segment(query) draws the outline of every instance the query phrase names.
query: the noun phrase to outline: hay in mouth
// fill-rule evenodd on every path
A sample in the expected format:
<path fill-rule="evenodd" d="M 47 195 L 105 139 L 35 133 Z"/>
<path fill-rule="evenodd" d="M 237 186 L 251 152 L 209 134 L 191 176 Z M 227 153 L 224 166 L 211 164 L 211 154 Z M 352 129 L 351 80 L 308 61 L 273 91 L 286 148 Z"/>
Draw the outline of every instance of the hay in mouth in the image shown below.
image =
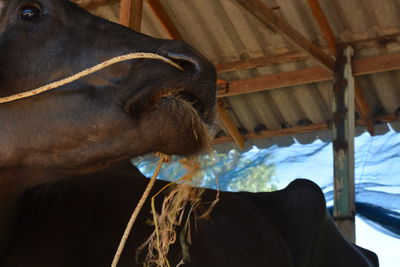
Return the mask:
<path fill-rule="evenodd" d="M 185 155 L 197 154 L 198 152 L 211 151 L 212 135 L 212 130 L 209 125 L 205 123 L 195 106 L 200 104 L 193 103 L 183 98 L 178 94 L 168 94 L 159 98 L 155 104 L 149 105 L 144 113 L 147 113 L 145 120 L 146 119 L 154 125 L 153 130 L 157 128 L 160 133 L 160 136 L 166 136 L 162 133 L 170 131 L 168 135 L 171 140 L 163 139 L 166 143 L 176 138 L 175 142 L 183 141 L 183 139 L 187 140 L 186 145 L 190 146 L 192 145 L 198 148 L 195 153 L 189 153 Z M 170 132 L 174 130 L 174 134 Z M 166 151 L 159 151 L 164 153 Z M 176 131 L 176 135 L 174 136 L 175 131 Z"/>

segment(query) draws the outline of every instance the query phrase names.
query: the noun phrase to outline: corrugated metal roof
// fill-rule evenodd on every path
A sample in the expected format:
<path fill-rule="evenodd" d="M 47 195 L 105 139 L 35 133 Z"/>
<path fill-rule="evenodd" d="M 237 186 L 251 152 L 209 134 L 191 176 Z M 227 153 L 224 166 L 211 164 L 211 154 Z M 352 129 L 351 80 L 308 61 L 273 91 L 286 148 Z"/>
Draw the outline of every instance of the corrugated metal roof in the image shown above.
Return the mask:
<path fill-rule="evenodd" d="M 266 27 L 233 0 L 160 0 L 171 19 L 185 40 L 194 46 L 214 63 L 223 63 L 283 53 L 297 50 L 294 46 L 279 34 Z M 224 98 L 233 122 L 243 131 L 254 132 L 256 127 L 260 129 L 278 129 L 298 125 L 327 122 L 331 118 L 330 103 L 331 81 L 322 82 Z M 336 0 L 334 1 L 319 1 L 337 39 L 344 42 L 355 42 L 386 35 L 400 33 L 400 2 L 396 0 L 377 1 L 373 0 Z M 361 76 L 359 82 L 369 105 L 376 114 L 394 114 L 400 107 L 400 70 Z M 309 40 L 316 45 L 324 47 L 326 43 L 312 14 L 305 0 L 266 0 L 265 2 L 278 14 L 285 19 Z M 293 62 L 219 74 L 219 78 L 228 81 L 238 80 L 263 75 L 296 70 L 319 65 L 315 60 L 310 59 L 303 61 Z M 169 38 L 168 34 L 145 0 L 143 11 L 142 33 L 161 38 Z M 378 45 L 360 47 L 356 50 L 355 58 L 360 58 L 400 52 L 400 42 L 383 42 Z M 118 20 L 118 4 L 95 9 L 94 12 L 114 21 Z M 292 142 L 288 140 L 279 139 L 279 143 Z M 312 142 L 313 138 L 305 138 L 304 142 Z"/>

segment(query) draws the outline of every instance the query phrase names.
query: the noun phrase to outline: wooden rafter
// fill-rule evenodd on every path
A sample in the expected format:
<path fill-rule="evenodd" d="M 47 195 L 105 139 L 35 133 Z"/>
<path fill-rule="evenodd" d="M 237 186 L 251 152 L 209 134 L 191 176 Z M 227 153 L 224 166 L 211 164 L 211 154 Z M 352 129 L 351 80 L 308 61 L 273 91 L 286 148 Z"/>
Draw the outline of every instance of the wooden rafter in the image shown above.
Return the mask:
<path fill-rule="evenodd" d="M 336 56 L 337 52 L 337 41 L 332 29 L 320 5 L 319 4 L 318 0 L 307 0 L 309 6 L 317 23 L 318 23 L 320 29 L 332 53 Z M 356 108 L 362 119 L 364 119 L 366 123 L 366 128 L 372 136 L 374 133 L 374 126 L 371 117 L 371 110 L 362 92 L 359 82 L 355 79 L 355 98 Z"/>
<path fill-rule="evenodd" d="M 221 92 L 216 96 L 221 97 L 225 97 L 265 91 L 280 88 L 300 85 L 319 82 L 333 79 L 333 74 L 321 67 L 313 67 L 310 68 L 298 70 L 255 77 L 234 81 L 228 83 L 226 92 Z"/>
<path fill-rule="evenodd" d="M 87 9 L 91 9 L 108 5 L 114 4 L 121 1 L 117 0 L 71 0 L 80 6 Z"/>
<path fill-rule="evenodd" d="M 372 117 L 371 110 L 367 101 L 362 92 L 362 90 L 359 83 L 357 79 L 355 79 L 355 101 L 356 109 L 362 119 L 365 120 L 365 123 L 367 131 L 373 136 L 374 134 L 374 125 L 372 121 Z"/>
<path fill-rule="evenodd" d="M 309 133 L 323 131 L 328 130 L 329 128 L 327 123 L 316 123 L 318 124 L 314 124 L 307 126 L 296 126 L 288 128 L 272 130 L 266 130 L 256 134 L 254 133 L 250 133 L 246 135 L 245 134 L 245 138 L 249 140 L 254 139 L 270 138 L 273 137 L 288 136 L 296 134 Z M 219 144 L 233 141 L 233 138 L 230 136 L 224 136 L 216 139 L 214 141 L 215 144 Z"/>
<path fill-rule="evenodd" d="M 269 90 L 280 88 L 307 84 L 331 80 L 333 79 L 333 74 L 321 67 L 313 67 L 309 68 L 292 71 L 260 76 L 241 80 L 228 82 L 225 86 L 228 89 L 224 92 L 219 92 L 217 97 L 225 97 Z M 400 53 L 395 53 L 382 56 L 371 57 L 362 59 L 357 59 L 353 61 L 353 74 L 357 76 L 400 69 Z"/>
<path fill-rule="evenodd" d="M 219 73 L 241 70 L 249 69 L 271 65 L 276 64 L 281 64 L 291 62 L 296 62 L 308 59 L 308 55 L 303 52 L 297 51 L 293 51 L 295 52 L 290 52 L 279 54 L 248 59 L 225 63 L 216 63 L 215 65 Z M 384 44 L 389 44 L 396 43 L 400 42 L 400 32 L 395 34 L 385 35 L 381 36 L 353 42 L 348 43 L 344 43 L 344 45 L 349 45 L 353 47 L 356 51 L 361 50 L 367 48 L 375 48 L 380 47 Z M 325 53 L 333 55 L 331 51 L 328 47 L 320 47 Z"/>
<path fill-rule="evenodd" d="M 305 53 L 294 51 L 296 52 L 291 52 L 256 58 L 221 64 L 215 64 L 218 73 L 228 72 L 233 71 L 242 70 L 260 67 L 269 65 L 286 63 L 287 62 L 292 62 L 305 60 L 309 57 Z"/>
<path fill-rule="evenodd" d="M 336 44 L 336 38 L 323 11 L 318 2 L 318 0 L 307 0 L 309 6 L 317 23 L 318 23 L 320 29 L 327 43 L 329 48 L 335 57 L 336 57 L 337 53 Z"/>
<path fill-rule="evenodd" d="M 396 33 L 384 35 L 366 39 L 359 40 L 351 42 L 351 46 L 356 50 L 368 48 L 384 47 L 393 43 L 399 43 L 400 41 L 400 32 L 396 32 Z"/>
<path fill-rule="evenodd" d="M 148 2 L 152 10 L 156 16 L 160 21 L 170 36 L 171 39 L 179 40 L 183 40 L 183 39 L 182 35 L 181 35 L 173 22 L 170 18 L 165 9 L 162 5 L 159 0 L 148 0 Z"/>
<path fill-rule="evenodd" d="M 289 136 L 297 134 L 311 133 L 316 132 L 326 131 L 330 130 L 329 125 L 332 123 L 329 121 L 325 123 L 317 123 L 306 126 L 294 126 L 289 128 L 268 130 L 262 131 L 258 134 L 252 133 L 247 134 L 243 137 L 247 140 L 260 139 L 275 137 Z M 388 115 L 380 116 L 373 118 L 374 123 L 377 124 L 386 123 L 399 122 L 400 120 L 395 114 L 390 114 Z M 220 144 L 234 141 L 231 136 L 225 136 L 214 139 L 214 144 Z M 356 126 L 365 126 L 364 121 L 360 119 L 356 121 Z"/>
<path fill-rule="evenodd" d="M 231 119 L 229 114 L 226 110 L 224 104 L 222 100 L 218 100 L 217 105 L 217 112 L 225 129 L 226 129 L 232 138 L 233 140 L 240 149 L 243 150 L 244 148 L 245 141 L 243 137 L 240 133 L 236 126 Z"/>
<path fill-rule="evenodd" d="M 120 3 L 120 15 L 119 20 L 120 24 L 139 32 L 141 27 L 142 14 L 143 0 L 121 0 Z"/>
<path fill-rule="evenodd" d="M 285 36 L 295 45 L 300 49 L 313 58 L 325 68 L 331 72 L 334 68 L 334 60 L 330 56 L 326 54 L 318 47 L 312 43 L 286 21 L 280 17 L 270 8 L 266 5 L 264 1 L 260 0 L 235 0 L 263 24 L 268 27 L 274 29 L 278 32 Z"/>
<path fill-rule="evenodd" d="M 355 76 L 365 75 L 370 74 L 390 71 L 395 70 L 400 70 L 400 53 L 392 53 L 390 54 L 360 59 L 353 60 L 353 71 Z"/>

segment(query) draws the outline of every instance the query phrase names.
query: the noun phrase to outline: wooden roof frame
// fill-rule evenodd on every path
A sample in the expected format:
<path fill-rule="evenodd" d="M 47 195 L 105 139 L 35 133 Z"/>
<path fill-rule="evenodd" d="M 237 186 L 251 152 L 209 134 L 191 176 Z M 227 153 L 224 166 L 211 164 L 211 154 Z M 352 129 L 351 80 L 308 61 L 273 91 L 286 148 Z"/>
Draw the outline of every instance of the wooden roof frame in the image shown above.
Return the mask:
<path fill-rule="evenodd" d="M 254 58 L 225 63 L 216 62 L 215 66 L 219 74 L 220 73 L 249 69 L 261 67 L 276 64 L 281 64 L 293 62 L 298 62 L 303 61 L 309 59 L 309 56 L 303 52 L 296 51 L 289 52 Z M 343 43 L 344 45 L 347 44 L 353 47 L 355 51 L 367 48 L 371 48 L 379 46 L 382 43 L 389 44 L 395 42 L 400 42 L 400 31 L 399 33 L 391 34 L 373 38 L 347 43 Z M 324 52 L 328 54 L 332 54 L 330 48 L 326 47 L 320 47 Z"/>
<path fill-rule="evenodd" d="M 183 39 L 182 35 L 181 35 L 173 22 L 162 5 L 159 0 L 147 0 L 153 12 L 159 20 L 163 26 L 170 36 L 171 39 L 179 40 L 183 40 Z"/>
<path fill-rule="evenodd" d="M 319 4 L 318 0 L 307 0 L 308 5 L 328 45 L 335 58 L 337 54 L 337 41 L 332 29 L 320 5 Z M 356 78 L 355 83 L 355 99 L 356 109 L 360 115 L 365 122 L 366 127 L 368 131 L 371 135 L 374 135 L 374 125 L 371 118 L 371 110 L 363 94 L 358 81 Z"/>
<path fill-rule="evenodd" d="M 231 96 L 258 92 L 281 88 L 308 84 L 326 81 L 333 79 L 333 74 L 324 68 L 318 66 L 303 69 L 266 75 L 228 82 L 227 81 L 226 89 L 218 94 L 219 98 Z M 396 70 L 400 70 L 400 53 L 394 53 L 381 56 L 370 57 L 361 59 L 355 59 L 353 65 L 353 70 L 354 76 L 358 76 L 389 71 Z"/>
<path fill-rule="evenodd" d="M 310 56 L 319 63 L 321 67 L 315 67 L 245 79 L 231 82 L 221 81 L 217 84 L 225 88 L 218 91 L 217 97 L 219 98 L 287 87 L 332 80 L 333 76 L 332 72 L 334 64 L 333 56 L 336 52 L 336 40 L 323 12 L 317 0 L 307 0 L 313 14 L 328 45 L 327 49 L 315 46 L 260 0 L 235 0 L 258 19 L 262 24 L 279 32 L 285 36 L 301 50 L 259 58 L 215 65 L 219 73 L 259 67 L 274 64 L 307 60 Z M 244 145 L 244 139 L 265 138 L 328 130 L 330 122 L 314 124 L 307 126 L 296 126 L 284 129 L 263 131 L 257 135 L 253 133 L 241 136 L 223 105 L 219 99 L 217 110 L 225 128 L 231 136 L 222 137 L 215 139 L 215 143 L 235 141 L 241 149 Z M 400 53 L 391 54 L 354 60 L 354 75 L 357 76 L 400 69 Z M 374 123 L 399 121 L 396 115 L 388 115 L 377 118 L 372 118 L 370 109 L 362 94 L 360 88 L 356 85 L 356 102 L 357 110 L 362 118 L 356 122 L 358 126 L 365 126 L 372 134 Z M 140 30 L 143 0 L 122 0 L 121 5 L 126 7 L 121 9 L 121 22 L 139 32 Z M 183 40 L 182 36 L 159 1 L 155 0 L 144 0 L 148 2 L 149 6 L 169 34 L 171 39 Z M 367 46 L 383 40 L 391 41 L 400 39 L 400 33 L 381 37 L 354 43 L 355 47 Z M 119 0 L 96 0 L 96 6 L 106 5 L 117 2 Z M 128 23 L 126 17 L 130 18 Z"/>
<path fill-rule="evenodd" d="M 333 58 L 325 53 L 324 51 L 312 43 L 285 20 L 277 15 L 272 9 L 268 7 L 264 1 L 260 0 L 236 0 L 236 2 L 246 9 L 249 13 L 259 20 L 262 24 L 269 28 L 271 28 L 275 30 L 284 36 L 297 47 L 302 51 L 318 62 L 321 66 L 329 71 L 334 71 L 335 62 Z"/>
<path fill-rule="evenodd" d="M 250 140 L 268 138 L 277 137 L 290 136 L 298 134 L 312 133 L 326 131 L 330 130 L 331 121 L 320 123 L 316 123 L 306 126 L 295 126 L 288 128 L 269 130 L 262 131 L 258 134 L 254 133 L 250 133 L 245 135 L 244 137 L 246 140 Z M 384 123 L 390 123 L 399 121 L 399 118 L 393 114 L 380 116 L 374 117 L 371 118 L 375 124 Z M 214 139 L 214 144 L 220 144 L 234 141 L 231 136 L 224 136 Z M 356 126 L 365 127 L 365 123 L 362 119 L 356 120 Z"/>
<path fill-rule="evenodd" d="M 143 0 L 121 0 L 120 3 L 120 9 L 119 22 L 120 24 L 139 32 L 141 28 L 142 14 L 143 4 Z"/>

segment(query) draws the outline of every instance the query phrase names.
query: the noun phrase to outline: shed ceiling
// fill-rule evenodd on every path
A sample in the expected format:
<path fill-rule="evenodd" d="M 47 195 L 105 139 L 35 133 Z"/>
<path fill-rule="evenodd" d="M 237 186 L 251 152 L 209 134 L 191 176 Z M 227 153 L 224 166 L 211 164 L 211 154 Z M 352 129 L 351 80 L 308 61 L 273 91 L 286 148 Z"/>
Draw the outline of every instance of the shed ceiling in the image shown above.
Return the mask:
<path fill-rule="evenodd" d="M 329 128 L 331 117 L 331 99 L 332 78 L 322 72 L 319 62 L 300 51 L 297 46 L 274 27 L 267 27 L 235 0 L 161 0 L 158 1 L 184 40 L 195 47 L 216 64 L 219 71 L 218 78 L 227 82 L 228 94 L 224 94 L 223 90 L 218 93 L 232 121 L 250 145 L 255 139 L 280 138 L 280 143 L 292 143 L 294 137 L 301 139 L 301 134 L 311 132 L 314 138 L 306 138 L 305 142 L 311 142 Z M 338 42 L 351 43 L 355 50 L 354 58 L 359 67 L 354 72 L 358 75 L 359 86 L 369 108 L 374 123 L 399 121 L 400 111 L 400 2 L 396 0 L 320 0 L 319 3 Z M 265 0 L 264 2 L 278 17 L 287 22 L 310 42 L 332 57 L 327 43 L 306 0 Z M 144 0 L 141 31 L 151 36 L 162 38 L 171 38 L 165 24 L 156 16 L 149 0 Z M 94 13 L 118 23 L 119 11 L 119 4 L 112 0 L 81 0 L 82 5 L 95 2 L 98 7 L 89 9 Z M 223 122 L 220 122 L 217 137 L 215 143 L 228 143 L 233 141 Z M 227 63 L 250 62 L 261 58 L 265 60 L 248 68 L 242 66 L 230 71 L 223 71 L 228 67 Z M 229 94 L 229 88 L 238 90 L 236 95 Z M 295 73 L 299 75 L 292 83 L 288 82 Z M 253 83 L 255 77 L 264 77 L 257 83 Z M 318 69 L 322 74 L 318 76 L 314 69 Z"/>

